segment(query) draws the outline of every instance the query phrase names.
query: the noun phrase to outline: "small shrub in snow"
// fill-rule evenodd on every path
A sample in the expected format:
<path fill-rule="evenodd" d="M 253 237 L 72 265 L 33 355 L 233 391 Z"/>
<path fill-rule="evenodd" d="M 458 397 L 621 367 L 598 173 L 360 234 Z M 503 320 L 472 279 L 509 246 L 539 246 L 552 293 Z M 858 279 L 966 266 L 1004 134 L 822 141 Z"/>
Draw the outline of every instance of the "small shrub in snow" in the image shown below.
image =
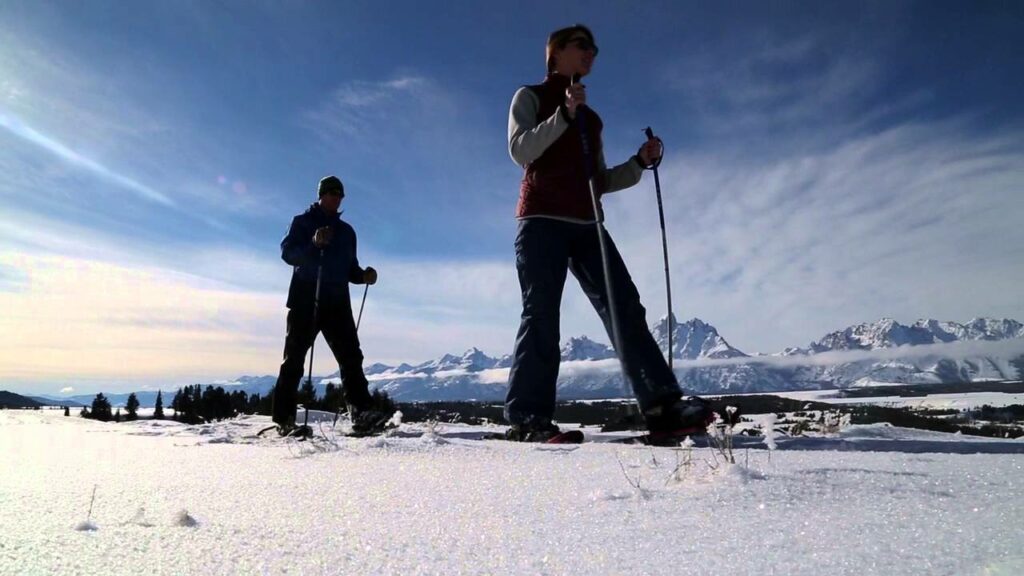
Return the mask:
<path fill-rule="evenodd" d="M 198 521 L 189 514 L 187 510 L 183 509 L 176 513 L 173 522 L 175 526 L 186 527 L 194 527 L 198 526 Z"/>
<path fill-rule="evenodd" d="M 835 435 L 839 433 L 841 429 L 850 425 L 850 414 L 844 414 L 837 410 L 832 410 L 821 413 L 818 421 L 820 426 L 821 433 L 827 435 Z"/>
<path fill-rule="evenodd" d="M 391 428 L 396 428 L 400 426 L 402 422 L 403 414 L 400 410 L 396 410 L 392 416 L 386 424 L 386 427 Z"/>
<path fill-rule="evenodd" d="M 676 465 L 666 481 L 666 485 L 670 482 L 681 482 L 688 476 L 693 465 L 692 455 L 695 444 L 688 435 L 681 444 L 679 449 L 675 451 L 676 455 Z"/>
<path fill-rule="evenodd" d="M 75 531 L 93 531 L 98 530 L 98 526 L 91 521 L 91 513 L 95 499 L 96 491 L 99 485 L 94 485 L 94 489 L 93 489 L 86 520 L 77 524 L 75 527 Z"/>
<path fill-rule="evenodd" d="M 735 460 L 733 452 L 733 425 L 723 419 L 719 413 L 714 413 L 714 420 L 707 426 L 707 434 L 713 449 L 713 455 L 717 462 L 717 455 L 722 456 L 726 463 L 735 464 Z M 731 416 L 735 414 L 735 410 L 732 413 L 726 412 Z"/>
<path fill-rule="evenodd" d="M 775 450 L 777 447 L 775 440 L 775 431 L 774 427 L 776 422 L 776 414 L 768 414 L 763 421 L 763 429 L 764 443 L 769 450 Z"/>
<path fill-rule="evenodd" d="M 442 444 L 447 444 L 448 442 L 442 435 L 444 431 L 444 425 L 437 421 L 432 420 L 425 424 L 422 439 L 424 443 L 441 445 Z"/>
<path fill-rule="evenodd" d="M 616 458 L 619 464 L 623 474 L 627 482 L 635 491 L 637 497 L 642 500 L 648 500 L 654 493 L 642 486 L 642 468 L 638 468 L 637 472 L 637 476 L 635 480 L 630 477 L 621 459 L 617 454 Z"/>
<path fill-rule="evenodd" d="M 136 512 L 132 518 L 128 522 L 128 524 L 133 524 L 138 526 L 147 527 L 152 527 L 153 525 L 146 517 L 145 511 L 144 507 L 140 507 Z"/>
<path fill-rule="evenodd" d="M 98 529 L 96 524 L 88 520 L 79 523 L 73 528 L 77 531 L 97 531 Z"/>
<path fill-rule="evenodd" d="M 810 431 L 810 423 L 806 420 L 801 420 L 793 423 L 790 427 L 788 432 L 789 436 L 802 436 L 806 434 L 806 432 Z"/>

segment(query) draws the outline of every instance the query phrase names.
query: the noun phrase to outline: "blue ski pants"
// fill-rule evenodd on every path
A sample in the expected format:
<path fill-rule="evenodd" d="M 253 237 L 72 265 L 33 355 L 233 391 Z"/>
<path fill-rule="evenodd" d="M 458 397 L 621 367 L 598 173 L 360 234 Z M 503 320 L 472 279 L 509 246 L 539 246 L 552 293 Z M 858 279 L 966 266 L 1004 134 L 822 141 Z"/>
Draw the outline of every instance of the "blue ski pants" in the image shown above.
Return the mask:
<path fill-rule="evenodd" d="M 560 357 L 560 304 L 567 271 L 571 271 L 602 320 L 612 342 L 611 323 L 597 228 L 594 224 L 580 224 L 546 218 L 521 219 L 515 243 L 516 264 L 522 295 L 523 308 L 510 373 L 504 416 L 512 423 L 528 425 L 533 421 L 551 420 L 554 412 Z M 605 237 L 620 336 L 618 355 L 642 411 L 681 398 L 681 389 L 647 326 L 646 312 L 640 301 L 638 292 L 621 257 L 609 235 L 605 231 Z"/>

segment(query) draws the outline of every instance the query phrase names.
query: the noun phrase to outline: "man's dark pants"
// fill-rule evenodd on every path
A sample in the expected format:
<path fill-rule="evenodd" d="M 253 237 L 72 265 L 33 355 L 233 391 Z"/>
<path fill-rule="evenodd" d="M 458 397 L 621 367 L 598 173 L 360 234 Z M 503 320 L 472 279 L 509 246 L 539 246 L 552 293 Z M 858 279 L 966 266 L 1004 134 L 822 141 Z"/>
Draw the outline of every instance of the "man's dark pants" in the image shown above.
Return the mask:
<path fill-rule="evenodd" d="M 305 372 L 305 355 L 312 345 L 316 334 L 322 332 L 326 341 L 341 369 L 343 399 L 349 406 L 366 407 L 370 404 L 368 384 L 362 369 L 363 356 L 354 323 L 350 305 L 346 303 L 342 305 L 327 306 L 321 305 L 318 311 L 317 325 L 314 331 L 312 307 L 289 309 L 287 320 L 287 332 L 284 355 L 273 397 L 273 419 L 275 423 L 286 425 L 295 423 L 298 386 Z"/>
<path fill-rule="evenodd" d="M 534 421 L 551 420 L 554 412 L 560 355 L 560 306 L 567 270 L 571 270 L 602 320 L 611 339 L 611 324 L 598 236 L 595 224 L 580 224 L 544 218 L 521 219 L 515 245 L 517 269 L 522 293 L 523 309 L 510 372 L 505 414 L 510 423 L 530 425 Z M 674 401 L 682 396 L 679 386 L 646 324 L 646 312 L 640 301 L 638 292 L 610 236 L 605 235 L 621 340 L 618 353 L 642 411 Z"/>

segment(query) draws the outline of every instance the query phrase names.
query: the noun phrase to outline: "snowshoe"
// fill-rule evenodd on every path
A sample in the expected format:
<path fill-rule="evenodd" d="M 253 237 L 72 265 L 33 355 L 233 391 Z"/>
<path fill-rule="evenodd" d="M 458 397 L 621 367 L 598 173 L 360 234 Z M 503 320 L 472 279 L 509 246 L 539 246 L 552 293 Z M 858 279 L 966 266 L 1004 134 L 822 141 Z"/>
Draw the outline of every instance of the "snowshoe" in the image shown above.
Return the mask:
<path fill-rule="evenodd" d="M 613 421 L 607 422 L 601 426 L 600 431 L 606 432 L 640 431 L 645 429 L 644 421 L 640 416 L 638 411 L 630 409 L 628 413 L 622 415 Z"/>
<path fill-rule="evenodd" d="M 313 436 L 312 428 L 307 425 L 283 424 L 275 424 L 275 425 L 267 427 L 259 431 L 256 435 L 258 437 L 262 436 L 266 433 L 273 430 L 277 432 L 279 437 L 295 438 L 300 440 L 304 440 Z"/>
<path fill-rule="evenodd" d="M 690 429 L 679 429 L 672 432 L 649 432 L 645 434 L 614 439 L 609 441 L 610 443 L 627 444 L 632 444 L 665 447 L 674 447 L 679 446 L 684 442 L 687 437 L 698 436 L 706 434 L 706 427 L 694 427 Z"/>
<path fill-rule="evenodd" d="M 487 436 L 491 439 L 501 439 L 510 441 L 555 444 L 578 444 L 584 442 L 584 434 L 579 430 L 573 430 L 561 431 L 557 426 L 549 421 L 531 425 L 512 425 L 505 433 Z"/>
<path fill-rule="evenodd" d="M 349 412 L 352 425 L 352 432 L 348 435 L 353 436 L 367 436 L 381 434 L 388 428 L 388 424 L 393 416 L 393 414 L 380 411 L 370 408 L 366 409 L 350 408 Z"/>
<path fill-rule="evenodd" d="M 651 434 L 658 436 L 667 434 L 671 434 L 692 433 L 695 428 L 704 428 L 714 420 L 714 413 L 710 403 L 696 396 L 686 397 L 666 405 L 657 406 L 644 412 L 647 427 Z"/>
<path fill-rule="evenodd" d="M 283 426 L 278 428 L 278 432 L 279 436 L 304 440 L 313 437 L 313 431 L 311 427 L 307 425 L 297 425 L 295 426 Z"/>
<path fill-rule="evenodd" d="M 696 396 L 682 398 L 669 404 L 655 407 L 646 411 L 644 415 L 648 430 L 647 434 L 614 441 L 618 442 L 660 446 L 677 446 L 688 436 L 701 435 L 705 434 L 707 426 L 714 420 L 714 413 L 710 403 Z"/>

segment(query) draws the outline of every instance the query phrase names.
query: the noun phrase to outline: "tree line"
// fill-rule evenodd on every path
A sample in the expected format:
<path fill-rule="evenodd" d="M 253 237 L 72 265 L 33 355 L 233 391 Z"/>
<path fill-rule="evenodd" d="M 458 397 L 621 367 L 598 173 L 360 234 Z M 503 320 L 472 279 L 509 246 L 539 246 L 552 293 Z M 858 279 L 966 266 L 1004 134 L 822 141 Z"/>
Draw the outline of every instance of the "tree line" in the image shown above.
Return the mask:
<path fill-rule="evenodd" d="M 267 415 L 271 414 L 270 394 L 265 398 L 258 394 L 250 395 L 243 391 L 236 391 L 229 393 L 221 387 L 206 386 L 205 391 L 200 384 L 177 389 L 169 407 L 173 412 L 171 419 L 188 424 L 196 424 L 234 417 L 239 414 L 263 414 Z M 140 403 L 134 393 L 130 394 L 125 405 L 125 413 L 122 417 L 120 408 L 114 409 L 105 394 L 99 393 L 93 400 L 91 406 L 82 408 L 81 417 L 107 422 L 116 422 L 137 420 Z M 162 391 L 158 391 L 152 419 L 161 420 L 165 419 Z"/>
<path fill-rule="evenodd" d="M 241 414 L 271 415 L 273 391 L 265 396 L 238 390 L 228 393 L 223 387 L 208 385 L 204 388 L 199 384 L 178 388 L 169 406 L 173 413 L 171 419 L 188 424 L 198 424 L 231 418 Z M 318 396 L 316 388 L 308 379 L 298 390 L 298 404 L 312 410 L 343 413 L 346 409 L 341 387 L 332 383 L 326 384 L 323 397 Z M 140 403 L 134 393 L 130 394 L 125 407 L 126 413 L 122 416 L 120 408 L 113 409 L 108 399 L 100 392 L 93 401 L 91 406 L 83 408 L 80 416 L 106 422 L 112 421 L 116 422 L 137 420 Z M 394 411 L 395 405 L 386 392 L 375 390 L 372 394 L 372 404 L 375 409 Z M 155 404 L 153 419 L 165 419 L 162 392 L 158 392 Z"/>
<path fill-rule="evenodd" d="M 248 395 L 245 391 L 237 390 L 229 393 L 219 386 L 215 388 L 210 384 L 204 390 L 201 385 L 197 384 L 179 389 L 172 400 L 170 407 L 175 411 L 174 419 L 189 424 L 196 424 L 232 418 L 240 414 L 256 414 L 271 415 L 271 395 L 263 397 L 259 394 Z"/>
<path fill-rule="evenodd" d="M 120 408 L 113 410 L 110 401 L 100 392 L 93 400 L 90 407 L 83 407 L 80 413 L 81 417 L 107 422 L 112 421 L 116 422 L 137 420 L 140 403 L 135 394 L 131 392 L 126 403 L 126 414 L 122 417 Z M 154 419 L 164 419 L 163 408 L 162 392 L 158 390 L 158 394 L 155 404 Z M 69 410 L 65 407 L 65 416 L 69 416 Z"/>

